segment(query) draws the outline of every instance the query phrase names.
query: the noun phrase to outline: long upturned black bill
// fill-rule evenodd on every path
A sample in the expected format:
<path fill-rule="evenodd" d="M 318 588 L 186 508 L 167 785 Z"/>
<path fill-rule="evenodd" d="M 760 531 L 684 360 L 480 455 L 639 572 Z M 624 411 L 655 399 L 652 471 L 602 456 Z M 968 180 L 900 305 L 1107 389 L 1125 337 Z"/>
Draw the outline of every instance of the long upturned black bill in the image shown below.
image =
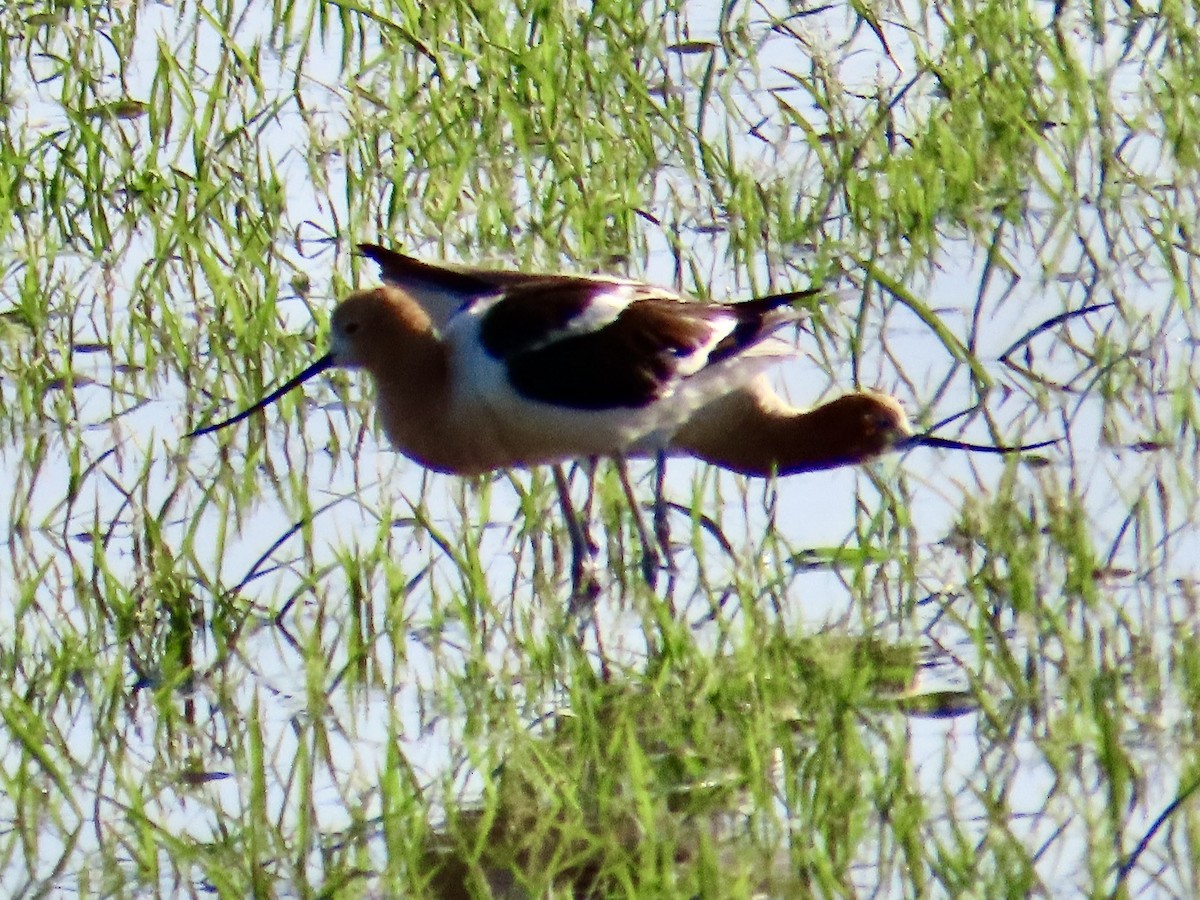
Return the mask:
<path fill-rule="evenodd" d="M 313 376 L 333 366 L 334 362 L 332 354 L 326 354 L 275 390 L 248 408 L 229 418 L 220 422 L 200 428 L 188 433 L 185 437 L 191 438 L 201 436 L 240 422 L 255 412 L 268 406 Z"/>
<path fill-rule="evenodd" d="M 970 443 L 936 436 L 928 433 L 913 436 L 900 443 L 900 450 L 915 446 L 927 446 L 978 452 L 1001 454 L 1018 453 L 1036 450 L 1051 446 L 1059 442 L 1060 438 L 1027 444 L 1007 446 L 1001 445 L 983 445 Z"/>

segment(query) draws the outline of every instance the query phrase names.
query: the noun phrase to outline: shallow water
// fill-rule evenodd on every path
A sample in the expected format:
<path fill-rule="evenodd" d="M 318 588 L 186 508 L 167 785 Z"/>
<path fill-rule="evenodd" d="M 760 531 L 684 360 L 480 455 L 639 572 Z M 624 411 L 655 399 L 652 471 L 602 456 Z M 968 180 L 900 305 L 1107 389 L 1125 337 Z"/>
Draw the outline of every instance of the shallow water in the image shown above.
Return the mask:
<path fill-rule="evenodd" d="M 183 440 L 189 428 L 229 410 L 204 395 L 246 376 L 249 396 L 291 374 L 307 353 L 301 341 L 248 354 L 244 371 L 222 364 L 222 298 L 236 295 L 251 311 L 271 286 L 279 300 L 264 318 L 317 340 L 311 310 L 326 310 L 348 277 L 347 240 L 381 235 L 339 230 L 363 219 L 345 156 L 322 157 L 327 184 L 314 183 L 305 140 L 315 130 L 331 141 L 356 118 L 380 43 L 368 27 L 355 64 L 343 70 L 336 53 L 310 52 L 299 62 L 253 3 L 233 17 L 240 47 L 266 40 L 247 106 L 265 109 L 248 158 L 276 167 L 286 220 L 269 224 L 249 205 L 241 224 L 266 229 L 274 263 L 247 262 L 232 234 L 196 234 L 214 248 L 206 266 L 161 252 L 165 224 L 146 222 L 121 230 L 119 243 L 43 253 L 55 226 L 45 210 L 4 238 L 5 366 L 0 461 L 14 488 L 0 518 L 10 551 L 0 561 L 2 633 L 15 636 L 0 655 L 18 659 L 8 697 L 37 696 L 51 661 L 76 655 L 79 684 L 43 705 L 72 793 L 58 820 L 33 825 L 37 845 L 6 857 L 4 887 L 75 883 L 118 834 L 127 781 L 151 784 L 157 828 L 174 836 L 211 841 L 253 788 L 231 763 L 201 787 L 177 783 L 183 763 L 162 738 L 155 668 L 166 647 L 139 636 L 138 622 L 165 615 L 164 597 L 187 597 L 204 623 L 256 612 L 234 647 L 197 625 L 194 699 L 214 752 L 197 760 L 213 775 L 230 737 L 218 711 L 231 706 L 255 716 L 272 772 L 265 805 L 279 818 L 300 817 L 288 785 L 299 718 L 327 717 L 327 744 L 313 794 L 319 828 L 333 835 L 361 819 L 396 731 L 420 780 L 479 790 L 461 750 L 463 648 L 482 643 L 494 683 L 521 677 L 513 648 L 562 624 L 533 574 L 555 564 L 549 542 L 528 540 L 517 489 L 529 475 L 500 476 L 488 487 L 425 473 L 388 450 L 370 424 L 361 377 L 326 379 L 221 439 Z M 1019 223 L 999 230 L 993 253 L 966 234 L 944 235 L 934 257 L 904 268 L 904 247 L 882 248 L 889 265 L 970 349 L 996 383 L 983 401 L 1003 443 L 1067 435 L 1042 466 L 920 449 L 872 466 L 751 485 L 722 475 L 700 495 L 740 555 L 732 562 L 708 539 L 701 564 L 683 545 L 673 597 L 701 643 L 717 643 L 744 615 L 735 601 L 709 625 L 711 586 L 733 581 L 757 559 L 777 568 L 774 594 L 789 629 L 839 628 L 921 642 L 928 656 L 919 689 L 965 689 L 996 704 L 950 720 L 911 718 L 899 726 L 933 826 L 950 840 L 1009 841 L 1023 848 L 1048 894 L 1105 886 L 1088 859 L 1105 835 L 1102 735 L 1081 734 L 1071 760 L 1047 734 L 1070 718 L 1077 658 L 1091 654 L 1098 706 L 1109 705 L 1120 747 L 1138 776 L 1115 841 L 1127 852 L 1181 787 L 1189 767 L 1175 741 L 1192 733 L 1193 710 L 1179 666 L 1191 643 L 1197 556 L 1195 434 L 1186 415 L 1196 378 L 1190 255 L 1164 253 L 1163 210 L 1194 210 L 1195 175 L 1172 162 L 1147 128 L 1115 136 L 1128 172 L 1103 184 L 1095 173 L 1102 140 L 1093 135 L 1066 168 L 1050 143 Z M 803 406 L 861 384 L 897 394 L 915 419 L 931 423 L 978 400 L 969 371 L 910 310 L 872 287 L 860 314 L 849 300 L 829 314 L 821 341 L 799 337 L 808 358 L 779 369 L 780 386 Z M 100 80 L 68 97 L 54 56 L 86 26 L 68 19 L 8 39 L 29 66 L 14 70 L 12 128 L 61 148 L 88 122 L 63 111 L 126 95 L 149 101 L 162 40 L 196 73 L 217 70 L 224 42 L 212 21 L 184 5 L 113 9 L 104 27 L 137 31 L 127 60 L 98 42 Z M 745 269 L 727 265 L 739 225 L 681 201 L 689 173 L 666 162 L 652 204 L 678 222 L 703 292 L 727 297 L 788 283 L 820 254 L 780 245 Z M 745 132 L 788 86 L 798 41 L 781 33 L 761 43 L 726 105 L 709 100 L 705 134 L 731 129 L 746 169 L 769 172 L 805 150 L 777 120 Z M 1033 532 L 1050 528 L 1053 513 L 1078 502 L 1080 537 L 1094 549 L 1096 571 L 1072 574 L 1064 536 L 1044 541 L 1031 562 L 1033 613 L 985 593 L 980 571 L 1016 569 L 1022 561 L 995 559 L 966 512 L 987 521 L 1000 484 Z M 846 91 L 898 88 L 913 76 L 912 45 L 900 24 L 887 25 L 891 61 L 866 29 L 845 44 L 852 22 L 837 11 L 799 20 L 813 46 L 837 47 Z M 853 545 L 875 515 L 889 516 L 886 534 L 867 532 L 891 560 L 850 578 L 828 566 L 789 571 L 763 536 L 771 527 L 794 553 Z M 145 115 L 109 124 L 106 138 L 140 164 L 193 170 L 198 148 L 217 145 L 225 129 L 215 126 L 194 144 L 185 126 L 157 151 L 147 144 Z M 1113 28 L 1102 50 L 1076 29 L 1081 64 L 1108 73 L 1108 96 L 1130 118 L 1141 107 L 1142 63 Z M 452 537 L 475 533 L 489 588 L 512 603 L 496 621 L 474 619 L 457 567 L 417 518 Z M 595 611 L 608 655 L 636 666 L 648 644 L 636 587 L 609 590 Z M 1130 887 L 1188 893 L 1187 828 L 1158 836 Z M 668 285 L 678 280 L 670 230 L 646 225 L 633 274 Z M 1036 378 L 997 359 L 1023 333 L 1061 312 L 1110 301 L 1116 305 L 1049 330 L 1014 357 Z M 380 550 L 396 567 L 352 605 L 326 602 L 355 592 L 348 561 Z M 904 891 L 904 874 L 879 864 L 868 840 L 860 852 L 859 888 Z M 22 280 L 35 276 L 51 306 L 43 332 L 21 328 Z M 662 66 L 692 98 L 709 54 L 674 54 Z M 998 644 L 1029 674 L 1034 696 L 1007 695 L 993 655 Z M 709 4 L 692 4 L 681 14 L 690 41 L 712 40 L 717 17 Z M 702 469 L 681 459 L 670 464 L 668 494 L 687 504 Z M 895 109 L 898 134 L 933 100 L 922 82 Z M 99 661 L 128 658 L 124 685 L 98 679 Z M 430 231 L 415 227 L 405 249 L 438 257 Z M 347 691 L 329 673 L 365 664 L 369 675 Z M 1060 595 L 1079 576 L 1095 584 L 1091 602 Z M 97 197 L 117 222 L 127 184 Z M 3 756 L 10 776 L 29 759 L 16 738 Z M 993 440 L 979 415 L 961 425 L 964 439 Z M 538 259 L 500 246 L 487 255 L 513 265 Z M 999 825 L 988 816 L 997 795 L 1016 813 Z M 220 366 L 188 354 L 195 332 Z M 18 828 L 24 810 L 12 797 L 0 817 Z M 355 634 L 377 633 L 363 664 Z M 518 207 L 535 194 L 528 180 L 514 187 Z M 862 286 L 862 269 L 848 263 L 846 285 Z M 288 284 L 293 272 L 310 280 L 311 295 Z M 890 19 L 917 21 L 915 10 L 895 8 Z M 344 239 L 331 254 L 320 228 Z M 339 25 L 331 21 L 326 46 L 339 46 Z M 993 603 L 994 632 L 979 629 Z"/>

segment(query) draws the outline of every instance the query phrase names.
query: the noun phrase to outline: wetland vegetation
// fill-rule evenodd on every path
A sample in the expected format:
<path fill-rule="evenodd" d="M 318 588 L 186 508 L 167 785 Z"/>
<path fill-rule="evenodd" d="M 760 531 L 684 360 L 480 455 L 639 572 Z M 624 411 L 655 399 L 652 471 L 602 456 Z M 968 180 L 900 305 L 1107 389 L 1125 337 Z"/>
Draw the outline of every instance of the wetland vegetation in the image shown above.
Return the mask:
<path fill-rule="evenodd" d="M 965 0 L 848 3 L 409 0 L 133 3 L 9 3 L 0 8 L 0 452 L 7 490 L 0 493 L 0 883 L 5 894 L 304 896 L 1194 896 L 1200 892 L 1200 655 L 1197 651 L 1197 202 L 1200 185 L 1200 13 L 1192 3 Z M 1006 445 L 1065 435 L 1059 446 L 1016 458 L 986 458 L 922 448 L 861 468 L 761 482 L 673 460 L 667 483 L 678 570 L 651 589 L 640 577 L 637 542 L 616 475 L 602 466 L 594 507 L 605 585 L 586 629 L 566 610 L 566 535 L 545 470 L 466 480 L 425 473 L 383 445 L 361 377 L 331 373 L 237 428 L 191 442 L 181 436 L 252 401 L 316 356 L 334 301 L 377 275 L 351 248 L 364 239 L 459 263 L 628 274 L 706 297 L 740 297 L 820 283 L 836 287 L 776 381 L 800 405 L 864 386 L 895 393 L 923 426 L 970 408 L 946 433 Z M 650 501 L 650 467 L 638 465 L 636 487 Z"/>

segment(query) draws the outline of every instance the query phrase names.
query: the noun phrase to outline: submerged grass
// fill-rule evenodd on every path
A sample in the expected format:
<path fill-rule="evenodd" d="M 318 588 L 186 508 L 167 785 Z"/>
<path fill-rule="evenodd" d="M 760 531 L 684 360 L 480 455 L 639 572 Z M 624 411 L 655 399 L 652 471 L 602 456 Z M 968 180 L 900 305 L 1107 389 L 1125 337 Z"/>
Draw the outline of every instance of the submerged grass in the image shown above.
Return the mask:
<path fill-rule="evenodd" d="M 802 12 L 784 3 L 295 3 L 8 5 L 0 9 L 0 453 L 6 478 L 0 612 L 0 881 L 7 893 L 419 896 L 1191 895 L 1196 893 L 1196 570 L 1195 285 L 1197 12 L 1188 5 L 949 3 L 828 6 Z M 833 282 L 857 286 L 856 301 L 822 305 L 804 345 L 830 394 L 861 385 L 896 392 L 922 423 L 980 404 L 961 426 L 1009 443 L 1067 430 L 1062 448 L 1028 460 L 956 459 L 924 449 L 870 468 L 762 485 L 673 462 L 668 487 L 677 570 L 643 583 L 637 539 L 616 478 L 602 465 L 592 509 L 606 586 L 590 622 L 567 613 L 565 536 L 545 472 L 466 481 L 425 474 L 381 449 L 357 380 L 337 374 L 230 432 L 190 444 L 179 435 L 257 397 L 312 357 L 334 297 L 375 275 L 350 250 L 361 239 L 468 262 L 640 273 L 707 297 Z M 797 402 L 815 400 L 821 387 L 795 384 Z"/>

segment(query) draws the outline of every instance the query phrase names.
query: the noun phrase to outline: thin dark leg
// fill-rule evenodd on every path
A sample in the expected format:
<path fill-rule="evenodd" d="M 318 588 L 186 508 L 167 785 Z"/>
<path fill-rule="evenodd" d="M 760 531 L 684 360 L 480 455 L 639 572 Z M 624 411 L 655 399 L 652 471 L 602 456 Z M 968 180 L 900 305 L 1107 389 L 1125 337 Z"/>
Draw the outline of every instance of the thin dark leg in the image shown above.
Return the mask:
<path fill-rule="evenodd" d="M 635 496 L 629 478 L 625 459 L 617 458 L 616 463 L 619 479 L 634 518 L 635 527 L 642 549 L 642 575 L 646 582 L 653 588 L 656 584 L 660 561 L 658 548 L 647 527 L 640 504 Z"/>
<path fill-rule="evenodd" d="M 573 613 L 589 608 L 600 594 L 600 586 L 596 572 L 595 553 L 588 536 L 586 528 L 577 514 L 571 501 L 567 479 L 561 465 L 553 465 L 552 470 L 571 545 L 572 558 L 571 563 L 572 593 L 568 610 Z"/>
<path fill-rule="evenodd" d="M 600 549 L 592 536 L 591 529 L 595 497 L 596 479 L 596 473 L 598 462 L 597 457 L 589 457 L 578 464 L 585 474 L 586 482 L 586 490 L 584 503 L 580 516 L 580 524 L 583 537 L 592 556 L 594 558 Z"/>
<path fill-rule="evenodd" d="M 653 520 L 655 536 L 659 547 L 662 553 L 665 567 L 669 572 L 675 572 L 671 541 L 670 526 L 668 518 L 668 504 L 665 497 L 665 478 L 667 458 L 666 452 L 661 450 L 656 453 L 655 462 L 655 498 L 653 514 Z"/>

